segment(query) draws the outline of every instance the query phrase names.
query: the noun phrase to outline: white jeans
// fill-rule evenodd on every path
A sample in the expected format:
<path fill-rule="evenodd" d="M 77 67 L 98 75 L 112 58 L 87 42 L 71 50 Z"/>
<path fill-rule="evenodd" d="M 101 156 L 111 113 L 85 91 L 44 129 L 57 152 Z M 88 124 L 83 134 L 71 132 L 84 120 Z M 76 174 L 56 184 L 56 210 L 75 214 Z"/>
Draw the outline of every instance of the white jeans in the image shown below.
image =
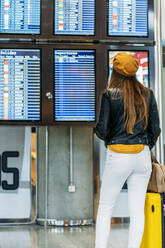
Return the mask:
<path fill-rule="evenodd" d="M 152 169 L 150 153 L 148 146 L 145 146 L 144 150 L 137 154 L 128 154 L 118 153 L 111 151 L 107 148 L 107 154 L 106 163 L 104 171 L 103 176 L 101 187 L 99 205 L 96 222 L 96 227 L 95 248 L 108 248 L 108 241 L 110 229 L 110 219 L 112 215 L 112 211 L 116 200 L 120 192 L 125 181 L 127 180 L 128 190 L 128 202 L 130 218 L 129 234 L 128 243 L 128 248 L 139 248 L 141 242 L 144 229 L 144 206 L 147 187 Z"/>

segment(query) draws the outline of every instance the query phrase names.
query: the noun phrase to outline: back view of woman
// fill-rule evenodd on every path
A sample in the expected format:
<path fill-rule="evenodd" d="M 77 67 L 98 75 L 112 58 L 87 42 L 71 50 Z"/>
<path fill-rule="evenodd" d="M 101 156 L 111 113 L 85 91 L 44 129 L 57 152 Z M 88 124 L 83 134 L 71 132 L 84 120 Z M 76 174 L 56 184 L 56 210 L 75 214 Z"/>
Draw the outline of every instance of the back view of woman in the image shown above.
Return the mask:
<path fill-rule="evenodd" d="M 160 133 L 159 119 L 156 101 L 152 90 L 145 88 L 136 78 L 136 73 L 139 67 L 139 62 L 133 56 L 126 53 L 119 53 L 114 57 L 113 64 L 113 69 L 109 86 L 102 96 L 99 120 L 95 129 L 96 134 L 100 139 L 104 140 L 107 148 L 107 154 L 106 163 L 103 175 L 101 188 L 99 205 L 96 222 L 96 231 L 95 248 L 108 248 L 107 244 L 110 230 L 110 221 L 116 200 L 126 180 L 128 188 L 128 202 L 130 218 L 129 236 L 128 243 L 128 248 L 139 248 L 141 242 L 144 229 L 144 207 L 146 191 L 152 169 L 150 151 L 155 144 Z"/>

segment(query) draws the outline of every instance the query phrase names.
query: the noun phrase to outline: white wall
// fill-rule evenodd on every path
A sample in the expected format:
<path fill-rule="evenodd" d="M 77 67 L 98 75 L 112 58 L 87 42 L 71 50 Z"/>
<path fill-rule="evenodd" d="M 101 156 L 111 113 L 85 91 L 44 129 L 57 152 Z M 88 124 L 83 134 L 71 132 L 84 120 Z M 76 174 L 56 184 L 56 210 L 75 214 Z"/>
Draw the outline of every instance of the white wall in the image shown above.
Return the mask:
<path fill-rule="evenodd" d="M 162 8 L 162 33 L 163 45 L 165 45 L 165 13 L 164 15 L 165 7 L 165 0 L 162 0 L 161 2 L 162 6 L 161 10 Z"/>
<path fill-rule="evenodd" d="M 165 46 L 165 14 L 164 16 L 165 8 L 165 0 L 161 0 L 162 8 L 161 7 L 162 11 L 162 38 L 163 46 Z M 165 68 L 162 68 L 163 72 L 162 85 L 163 92 L 161 93 L 163 93 L 162 97 L 163 101 L 163 126 L 164 127 L 165 127 L 165 72 Z M 165 141 L 165 131 L 164 131 L 165 128 L 164 128 L 163 129 L 163 130 L 162 130 L 164 134 L 164 143 Z M 164 57 L 165 55 L 165 54 L 163 55 Z"/>

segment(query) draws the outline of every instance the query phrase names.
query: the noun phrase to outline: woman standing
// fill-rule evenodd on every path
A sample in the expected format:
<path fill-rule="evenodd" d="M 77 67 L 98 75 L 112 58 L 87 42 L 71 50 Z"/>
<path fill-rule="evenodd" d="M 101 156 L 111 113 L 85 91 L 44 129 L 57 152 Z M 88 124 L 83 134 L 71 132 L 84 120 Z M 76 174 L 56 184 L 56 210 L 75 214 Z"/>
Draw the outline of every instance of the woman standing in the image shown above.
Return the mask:
<path fill-rule="evenodd" d="M 152 90 L 144 87 L 136 78 L 136 73 L 139 67 L 139 62 L 133 56 L 126 53 L 119 53 L 114 57 L 113 64 L 113 69 L 109 86 L 102 96 L 99 120 L 95 129 L 96 134 L 100 139 L 104 140 L 107 148 L 107 152 L 106 165 L 104 170 L 101 188 L 99 205 L 96 222 L 96 231 L 95 248 L 108 248 L 107 244 L 110 230 L 110 221 L 116 200 L 126 180 L 128 188 L 128 202 L 130 218 L 129 236 L 128 243 L 128 248 L 139 248 L 141 242 L 144 229 L 144 206 L 147 187 L 152 169 L 150 153 L 150 149 L 154 146 L 160 133 L 159 119 L 156 101 Z"/>

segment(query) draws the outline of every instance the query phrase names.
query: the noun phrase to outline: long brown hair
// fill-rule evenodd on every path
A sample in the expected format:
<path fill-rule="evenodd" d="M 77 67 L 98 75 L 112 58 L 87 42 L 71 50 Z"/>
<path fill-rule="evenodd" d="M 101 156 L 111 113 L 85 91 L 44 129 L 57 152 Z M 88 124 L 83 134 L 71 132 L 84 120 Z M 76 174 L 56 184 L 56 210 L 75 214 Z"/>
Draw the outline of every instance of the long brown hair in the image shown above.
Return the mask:
<path fill-rule="evenodd" d="M 112 73 L 107 90 L 111 89 L 116 88 L 121 90 L 121 96 L 123 96 L 124 100 L 124 110 L 125 124 L 125 128 L 128 133 L 133 134 L 133 129 L 136 123 L 140 122 L 140 121 L 144 120 L 144 129 L 146 129 L 148 124 L 148 109 L 147 105 L 146 98 L 149 94 L 149 90 L 142 85 L 137 79 L 136 76 L 128 77 L 126 77 L 120 74 L 113 69 Z"/>

